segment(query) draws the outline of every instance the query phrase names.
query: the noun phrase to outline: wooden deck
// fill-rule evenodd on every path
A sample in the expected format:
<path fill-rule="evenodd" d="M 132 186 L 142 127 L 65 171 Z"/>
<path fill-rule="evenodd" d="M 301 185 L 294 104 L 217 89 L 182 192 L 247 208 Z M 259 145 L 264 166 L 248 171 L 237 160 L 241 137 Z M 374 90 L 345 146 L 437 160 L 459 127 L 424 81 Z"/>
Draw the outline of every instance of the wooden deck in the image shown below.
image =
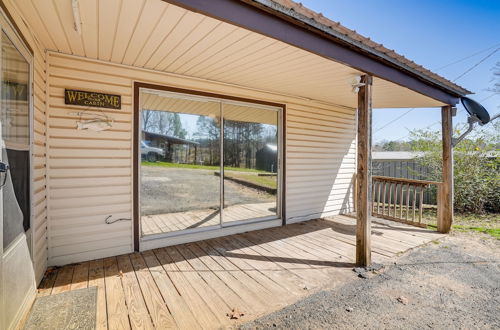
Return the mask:
<path fill-rule="evenodd" d="M 338 216 L 331 219 L 310 221 L 303 223 L 148 251 L 65 266 L 61 268 L 48 270 L 39 288 L 39 296 L 49 295 L 94 286 L 98 286 L 97 329 L 128 329 L 132 328 L 151 329 L 155 328 L 210 329 L 237 324 L 281 308 L 315 291 L 332 287 L 355 276 L 352 270 L 355 254 L 355 220 L 345 216 Z M 373 261 L 380 263 L 389 263 L 398 253 L 444 236 L 427 230 L 384 220 L 374 219 L 372 226 Z M 230 320 L 227 315 L 233 308 L 245 314 L 238 320 Z"/>
<path fill-rule="evenodd" d="M 215 226 L 220 225 L 220 218 L 218 210 L 208 209 L 201 210 L 141 216 L 142 231 L 143 235 L 147 235 L 158 234 L 196 228 L 202 227 Z M 224 213 L 223 217 L 224 223 L 264 217 L 276 216 L 276 202 L 264 203 L 242 204 L 234 205 L 224 208 Z"/>

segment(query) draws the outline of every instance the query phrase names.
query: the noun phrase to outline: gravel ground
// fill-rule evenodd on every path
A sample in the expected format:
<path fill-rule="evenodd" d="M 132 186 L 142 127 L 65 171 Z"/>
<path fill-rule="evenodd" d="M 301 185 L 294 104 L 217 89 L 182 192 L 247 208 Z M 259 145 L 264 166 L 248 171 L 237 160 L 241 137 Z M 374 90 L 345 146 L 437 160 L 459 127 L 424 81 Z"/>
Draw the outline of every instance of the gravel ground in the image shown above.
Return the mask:
<path fill-rule="evenodd" d="M 362 328 L 375 329 L 421 329 L 425 328 L 448 329 L 500 329 L 500 241 L 488 238 L 480 234 L 458 233 L 409 252 L 401 257 L 392 265 L 387 265 L 380 274 L 373 274 L 367 279 L 358 278 L 353 271 L 353 279 L 346 284 L 330 291 L 322 291 L 281 310 L 242 326 L 245 329 L 279 328 L 284 329 L 358 329 Z"/>
<path fill-rule="evenodd" d="M 170 213 L 171 212 L 181 212 L 195 209 L 204 209 L 215 208 L 219 206 L 220 186 L 219 177 L 215 176 L 213 170 L 209 170 L 174 168 L 170 168 L 147 166 L 141 166 L 141 211 L 142 215 Z M 225 180 L 225 203 L 227 206 L 236 204 L 270 202 L 276 200 L 276 196 L 240 185 L 231 181 Z"/>

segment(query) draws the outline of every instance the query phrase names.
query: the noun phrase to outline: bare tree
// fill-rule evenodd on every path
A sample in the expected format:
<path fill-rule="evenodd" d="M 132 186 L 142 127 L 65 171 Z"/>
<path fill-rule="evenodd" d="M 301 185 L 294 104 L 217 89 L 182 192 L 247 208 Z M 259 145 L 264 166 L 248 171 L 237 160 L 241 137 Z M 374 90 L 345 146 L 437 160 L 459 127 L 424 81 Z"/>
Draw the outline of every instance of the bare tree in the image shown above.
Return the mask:
<path fill-rule="evenodd" d="M 153 128 L 152 121 L 155 111 L 149 110 L 143 110 L 142 113 L 142 121 L 143 127 L 141 128 L 145 131 L 148 131 Z"/>
<path fill-rule="evenodd" d="M 496 94 L 499 94 L 500 92 L 500 62 L 497 62 L 495 66 L 493 68 L 493 86 L 490 90 Z"/>

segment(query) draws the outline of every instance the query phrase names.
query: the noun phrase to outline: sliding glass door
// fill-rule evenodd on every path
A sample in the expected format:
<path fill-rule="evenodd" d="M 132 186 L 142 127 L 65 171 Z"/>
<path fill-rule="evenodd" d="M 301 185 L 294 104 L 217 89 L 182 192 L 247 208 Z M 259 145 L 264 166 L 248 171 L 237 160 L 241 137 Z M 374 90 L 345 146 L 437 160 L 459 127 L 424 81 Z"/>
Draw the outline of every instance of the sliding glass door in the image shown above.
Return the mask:
<path fill-rule="evenodd" d="M 143 236 L 220 225 L 220 188 L 219 177 L 213 174 L 218 170 L 220 163 L 220 134 L 221 110 L 220 102 L 192 97 L 188 98 L 173 97 L 157 91 L 144 91 L 141 95 L 142 108 L 141 113 L 140 151 L 141 155 L 141 227 Z"/>
<path fill-rule="evenodd" d="M 263 108 L 252 105 L 244 105 L 236 103 L 223 103 L 223 110 L 224 119 L 223 146 L 224 172 L 223 189 L 224 193 L 223 200 L 223 221 L 227 224 L 237 221 L 264 218 L 277 218 L 278 166 L 278 122 L 279 110 L 268 108 Z"/>
<path fill-rule="evenodd" d="M 280 108 L 255 104 L 231 101 L 219 98 L 147 89 L 140 89 L 140 135 L 138 141 L 140 145 L 140 194 L 141 236 L 175 234 L 215 229 L 245 223 L 279 219 L 279 200 Z"/>

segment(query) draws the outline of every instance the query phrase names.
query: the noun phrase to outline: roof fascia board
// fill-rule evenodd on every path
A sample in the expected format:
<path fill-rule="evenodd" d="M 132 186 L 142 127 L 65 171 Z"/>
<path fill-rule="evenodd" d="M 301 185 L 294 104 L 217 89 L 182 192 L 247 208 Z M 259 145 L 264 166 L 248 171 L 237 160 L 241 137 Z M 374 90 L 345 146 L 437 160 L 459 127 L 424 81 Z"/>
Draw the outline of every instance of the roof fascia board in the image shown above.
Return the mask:
<path fill-rule="evenodd" d="M 339 62 L 360 71 L 392 82 L 449 105 L 457 105 L 460 94 L 439 87 L 410 72 L 406 72 L 400 68 L 390 65 L 337 42 L 330 38 L 288 21 L 273 14 L 242 1 L 228 0 L 162 0 L 192 11 L 256 32 L 335 61 Z"/>
<path fill-rule="evenodd" d="M 459 95 L 463 95 L 470 94 L 470 92 L 461 88 L 454 88 L 439 81 L 394 58 L 389 56 L 385 53 L 369 46 L 351 37 L 323 24 L 318 22 L 313 19 L 303 15 L 290 8 L 287 8 L 271 0 L 239 0 L 241 1 L 261 7 L 264 10 L 270 10 L 276 12 L 285 19 L 287 18 L 299 21 L 299 23 L 307 26 L 307 28 L 311 27 L 319 32 L 324 34 L 331 39 L 334 38 L 338 42 L 347 46 L 356 48 L 361 51 L 367 54 L 383 60 L 393 65 L 420 77 L 424 80 L 434 84 Z"/>

